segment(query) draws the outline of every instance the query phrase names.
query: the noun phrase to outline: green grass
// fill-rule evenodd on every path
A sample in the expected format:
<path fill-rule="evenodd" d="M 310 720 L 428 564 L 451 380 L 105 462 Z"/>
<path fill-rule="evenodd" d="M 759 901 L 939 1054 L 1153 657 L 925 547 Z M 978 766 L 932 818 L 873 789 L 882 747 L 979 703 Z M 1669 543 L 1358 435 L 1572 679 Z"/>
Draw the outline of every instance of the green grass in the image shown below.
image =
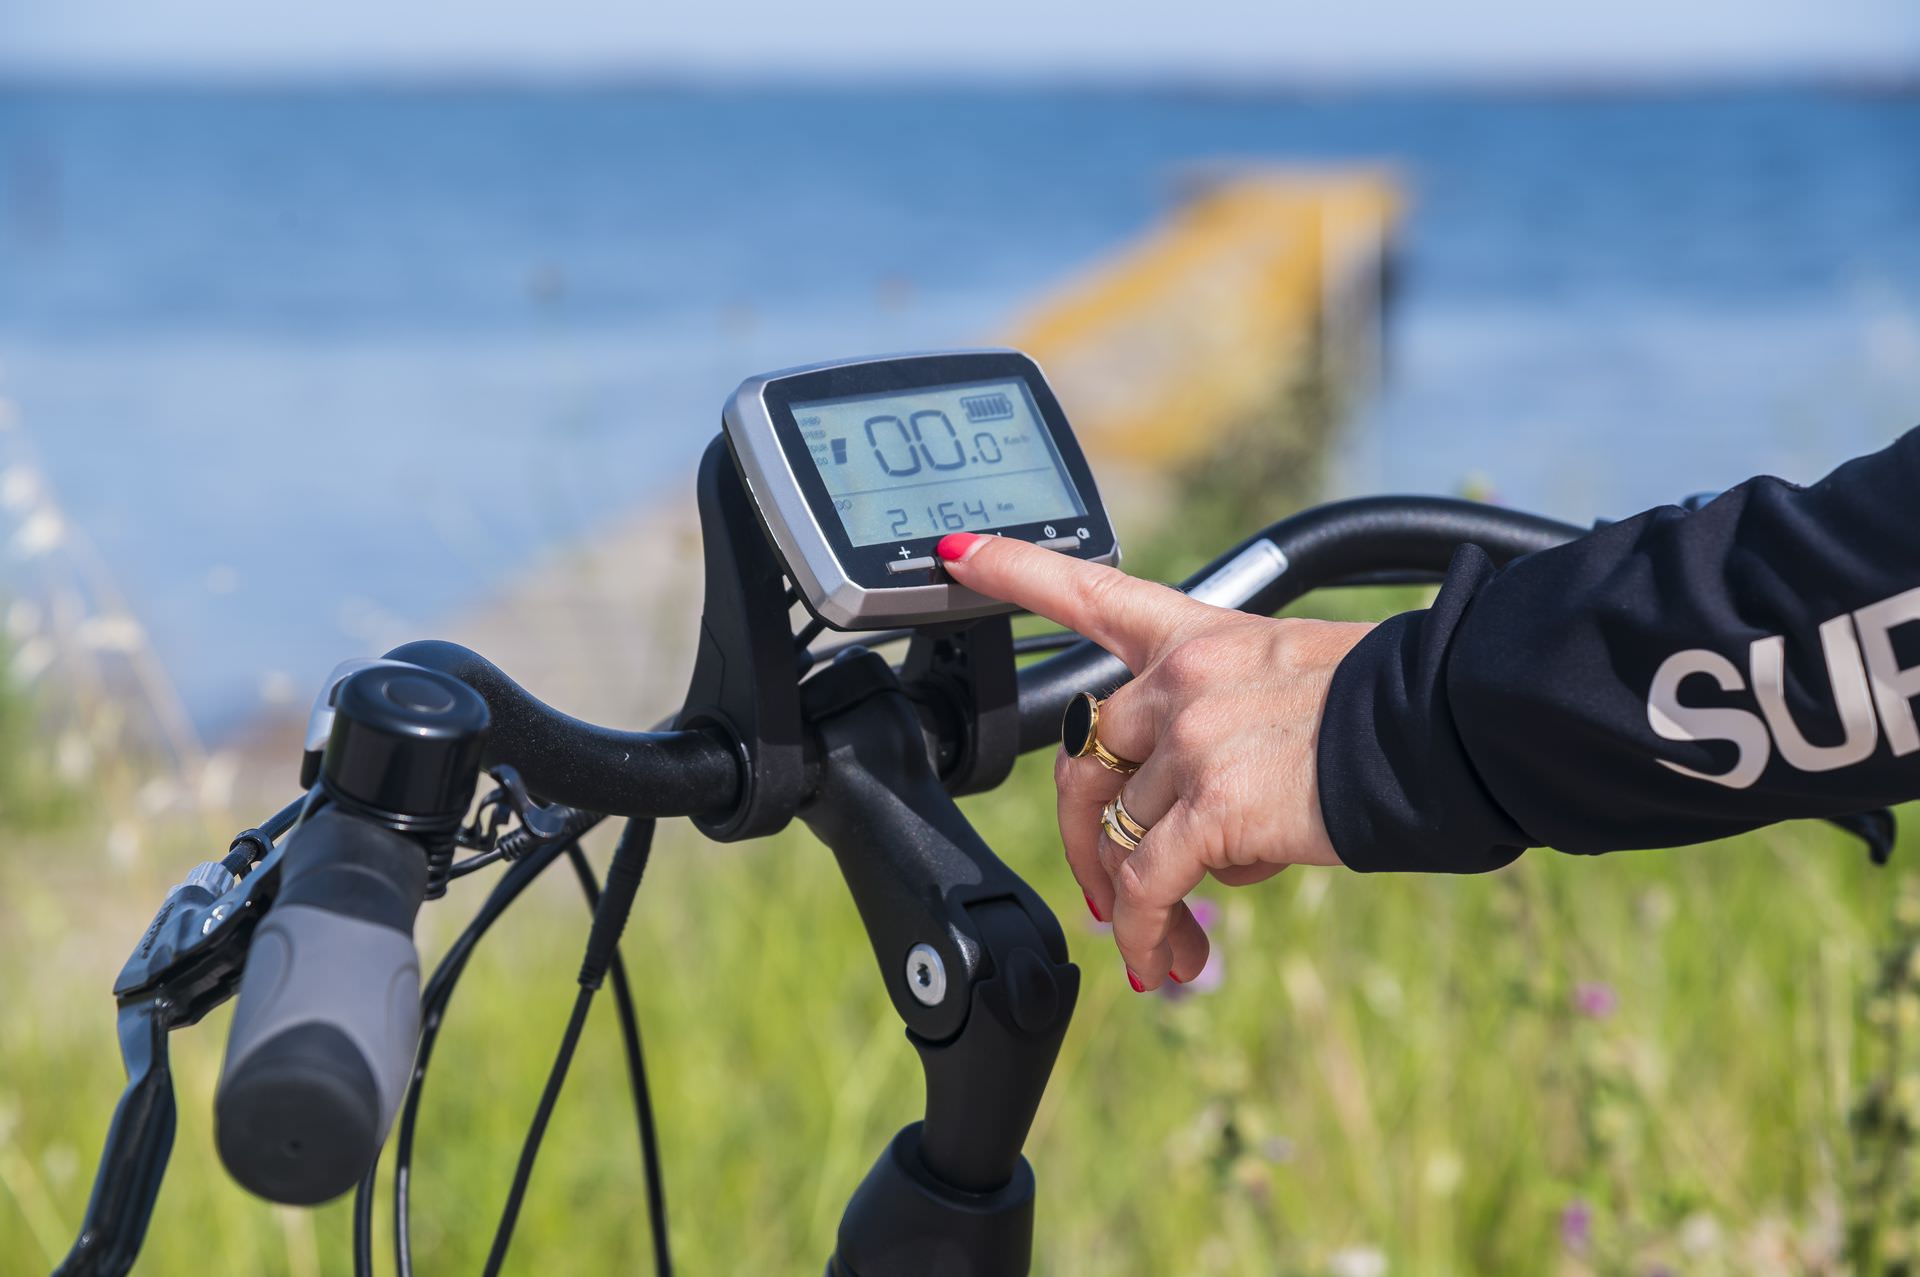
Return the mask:
<path fill-rule="evenodd" d="M 1086 977 L 1082 1001 L 1030 1146 L 1041 1189 L 1037 1272 L 1056 1274 L 1339 1272 L 1341 1250 L 1379 1249 L 1398 1273 L 1763 1272 L 1762 1253 L 1807 1253 L 1775 1270 L 1803 1271 L 1838 1249 L 1840 1203 L 1854 1154 L 1847 1117 L 1876 1065 L 1862 1011 L 1915 848 L 1879 871 L 1844 837 L 1796 825 L 1710 847 L 1583 860 L 1539 852 L 1488 878 L 1428 879 L 1300 870 L 1244 892 L 1216 891 L 1222 987 L 1176 1001 L 1131 993 L 1109 941 L 1089 922 L 1058 852 L 1045 760 L 1031 759 L 1000 795 L 968 804 L 984 833 L 1059 909 Z M 626 945 L 650 1048 L 677 1250 L 687 1273 L 817 1272 L 846 1196 L 892 1131 L 916 1115 L 920 1086 L 831 856 L 800 830 L 751 846 L 713 847 L 672 826 L 663 837 Z M 188 847 L 103 889 L 99 856 L 23 848 L 6 860 L 0 909 L 0 1272 L 40 1272 L 68 1242 L 120 1080 L 107 987 L 153 900 L 196 853 Z M 497 931 L 471 969 L 440 1046 L 423 1122 L 414 1231 L 424 1273 L 476 1270 L 569 1000 L 586 915 L 561 867 Z M 521 1273 L 642 1271 L 647 1253 L 636 1154 L 610 1007 L 600 1006 L 553 1128 L 509 1267 Z M 347 1210 L 281 1211 L 252 1200 L 226 1179 L 211 1148 L 210 1107 L 225 1013 L 174 1037 L 182 1125 L 142 1270 L 154 1273 L 312 1274 L 346 1271 Z M 427 948 L 441 948 L 485 888 L 471 879 L 423 916 Z M 1611 1016 L 1583 1016 L 1573 1002 L 1580 982 L 1606 983 L 1619 1001 Z M 1563 1245 L 1562 1214 L 1578 1202 L 1592 1213 L 1585 1249 Z"/>

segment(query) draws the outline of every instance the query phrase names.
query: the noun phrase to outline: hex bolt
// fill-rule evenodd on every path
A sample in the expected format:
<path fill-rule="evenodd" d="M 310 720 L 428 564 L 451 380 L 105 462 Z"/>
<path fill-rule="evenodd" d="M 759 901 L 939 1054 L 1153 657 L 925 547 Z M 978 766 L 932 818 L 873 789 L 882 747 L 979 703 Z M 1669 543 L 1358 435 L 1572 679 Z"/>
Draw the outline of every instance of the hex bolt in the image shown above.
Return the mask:
<path fill-rule="evenodd" d="M 906 975 L 908 987 L 915 999 L 925 1006 L 938 1006 L 946 995 L 947 981 L 944 964 L 938 952 L 929 944 L 919 943 L 908 952 L 906 964 Z"/>

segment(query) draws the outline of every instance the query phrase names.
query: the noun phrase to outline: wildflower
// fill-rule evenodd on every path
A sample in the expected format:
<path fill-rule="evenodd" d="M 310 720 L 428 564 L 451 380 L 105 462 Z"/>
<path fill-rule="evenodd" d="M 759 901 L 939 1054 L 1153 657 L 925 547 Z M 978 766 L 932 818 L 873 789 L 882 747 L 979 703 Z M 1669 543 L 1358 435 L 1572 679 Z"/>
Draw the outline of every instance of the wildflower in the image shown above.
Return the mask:
<path fill-rule="evenodd" d="M 1581 1015 L 1596 1019 L 1603 1019 L 1612 1015 L 1618 1004 L 1617 994 L 1611 986 L 1603 982 L 1582 982 L 1576 986 L 1572 998 L 1574 1009 Z"/>
<path fill-rule="evenodd" d="M 1176 1001 L 1191 994 L 1212 992 L 1219 988 L 1224 978 L 1223 964 L 1218 947 L 1210 951 L 1208 958 L 1201 971 L 1190 980 L 1183 983 L 1171 980 L 1164 982 L 1157 991 L 1164 997 Z"/>
<path fill-rule="evenodd" d="M 1330 1255 L 1328 1261 L 1328 1271 L 1331 1277 L 1384 1277 L 1388 1270 L 1386 1256 L 1379 1249 L 1369 1246 L 1355 1246 L 1341 1249 Z"/>
<path fill-rule="evenodd" d="M 1562 1244 L 1569 1252 L 1584 1253 L 1590 1245 L 1593 1219 L 1591 1207 L 1583 1200 L 1575 1199 L 1564 1207 L 1560 1215 L 1559 1227 Z"/>
<path fill-rule="evenodd" d="M 1703 1211 L 1695 1211 L 1682 1222 L 1678 1239 L 1682 1248 L 1690 1255 L 1708 1255 L 1720 1249 L 1722 1239 L 1720 1226 L 1713 1216 Z"/>

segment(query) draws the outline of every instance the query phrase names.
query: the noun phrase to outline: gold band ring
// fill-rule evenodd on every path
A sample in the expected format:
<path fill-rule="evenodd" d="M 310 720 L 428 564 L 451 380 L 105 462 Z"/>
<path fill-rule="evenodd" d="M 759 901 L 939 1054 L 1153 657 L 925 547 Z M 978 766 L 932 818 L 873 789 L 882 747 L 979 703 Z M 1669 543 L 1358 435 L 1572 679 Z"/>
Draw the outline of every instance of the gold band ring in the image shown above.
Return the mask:
<path fill-rule="evenodd" d="M 1130 853 L 1136 850 L 1140 844 L 1140 836 L 1133 833 L 1121 823 L 1121 819 L 1116 806 L 1118 802 L 1117 796 L 1103 807 L 1101 815 L 1101 823 L 1104 834 L 1115 844 Z"/>
<path fill-rule="evenodd" d="M 1148 832 L 1149 827 L 1131 814 L 1124 803 L 1124 791 L 1114 797 L 1109 805 L 1111 809 L 1115 823 L 1129 834 L 1137 842 L 1145 837 Z"/>
<path fill-rule="evenodd" d="M 1062 721 L 1062 745 L 1069 756 L 1077 758 L 1090 755 L 1110 770 L 1122 775 L 1131 775 L 1139 769 L 1140 763 L 1114 755 L 1099 739 L 1098 728 L 1101 709 L 1104 702 L 1090 693 L 1082 692 L 1075 695 L 1067 704 Z"/>

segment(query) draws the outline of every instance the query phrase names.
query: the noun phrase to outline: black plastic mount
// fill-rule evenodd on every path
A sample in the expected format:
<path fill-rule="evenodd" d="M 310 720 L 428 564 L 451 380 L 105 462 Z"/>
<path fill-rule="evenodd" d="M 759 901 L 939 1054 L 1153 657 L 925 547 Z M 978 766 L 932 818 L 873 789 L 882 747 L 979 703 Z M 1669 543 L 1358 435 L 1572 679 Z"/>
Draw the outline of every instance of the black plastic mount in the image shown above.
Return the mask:
<path fill-rule="evenodd" d="M 1021 1152 L 1077 1000 L 1079 977 L 1056 919 L 1027 884 L 1000 861 L 968 823 L 928 761 L 915 708 L 892 669 L 874 653 L 854 649 L 802 686 L 804 713 L 821 747 L 816 789 L 801 817 L 833 851 L 862 918 L 882 979 L 922 1061 L 926 1087 L 925 1121 L 903 1131 L 869 1173 L 842 1221 L 835 1272 L 867 1277 L 1014 1276 L 1027 1272 L 1032 1226 L 1033 1176 Z"/>
<path fill-rule="evenodd" d="M 883 981 L 920 1057 L 926 1081 L 925 1117 L 895 1138 L 856 1193 L 842 1222 L 833 1273 L 872 1277 L 1015 1277 L 1028 1271 L 1035 1179 L 1021 1152 L 1067 1028 L 1080 984 L 1058 922 L 1033 890 L 999 860 L 956 807 L 953 795 L 988 790 L 1005 779 L 1019 751 L 1018 695 L 1010 624 L 1004 615 L 918 631 L 898 674 L 877 654 L 855 647 L 818 671 L 795 647 L 786 577 L 722 437 L 702 458 L 697 489 L 705 553 L 706 590 L 694 676 L 676 726 L 722 733 L 731 741 L 740 772 L 739 798 L 729 812 L 697 822 L 708 836 L 729 842 L 775 832 L 797 813 L 832 850 L 860 913 Z M 929 754 L 929 735 L 944 743 L 938 771 Z"/>
<path fill-rule="evenodd" d="M 715 731 L 731 741 L 740 772 L 737 801 L 727 814 L 695 819 L 702 832 L 720 842 L 770 835 L 786 825 L 814 785 L 797 683 L 806 672 L 793 643 L 787 576 L 764 530 L 723 436 L 715 436 L 702 457 L 696 484 L 704 550 L 705 593 L 694 673 L 675 727 Z M 1010 623 L 1003 615 L 942 627 L 928 627 L 915 634 L 902 671 L 911 696 L 951 733 L 935 744 L 950 750 L 942 781 L 953 794 L 984 792 L 1005 780 L 1019 754 L 1019 708 Z"/>
<path fill-rule="evenodd" d="M 685 703 L 674 726 L 717 730 L 733 743 L 741 772 L 737 803 L 724 817 L 695 818 L 698 829 L 717 841 L 734 841 L 772 834 L 787 825 L 805 793 L 807 777 L 793 638 L 783 570 L 771 548 L 722 436 L 716 436 L 704 453 L 698 470 L 697 493 L 704 549 L 705 594 L 695 666 Z"/>
<path fill-rule="evenodd" d="M 985 792 L 998 786 L 1009 775 L 1018 756 L 1020 728 L 1017 680 L 1010 620 L 1005 615 L 985 617 L 959 626 L 923 629 L 915 634 L 900 672 L 910 694 L 935 721 L 964 724 L 956 755 L 946 764 L 942 780 L 950 794 L 960 795 Z"/>

